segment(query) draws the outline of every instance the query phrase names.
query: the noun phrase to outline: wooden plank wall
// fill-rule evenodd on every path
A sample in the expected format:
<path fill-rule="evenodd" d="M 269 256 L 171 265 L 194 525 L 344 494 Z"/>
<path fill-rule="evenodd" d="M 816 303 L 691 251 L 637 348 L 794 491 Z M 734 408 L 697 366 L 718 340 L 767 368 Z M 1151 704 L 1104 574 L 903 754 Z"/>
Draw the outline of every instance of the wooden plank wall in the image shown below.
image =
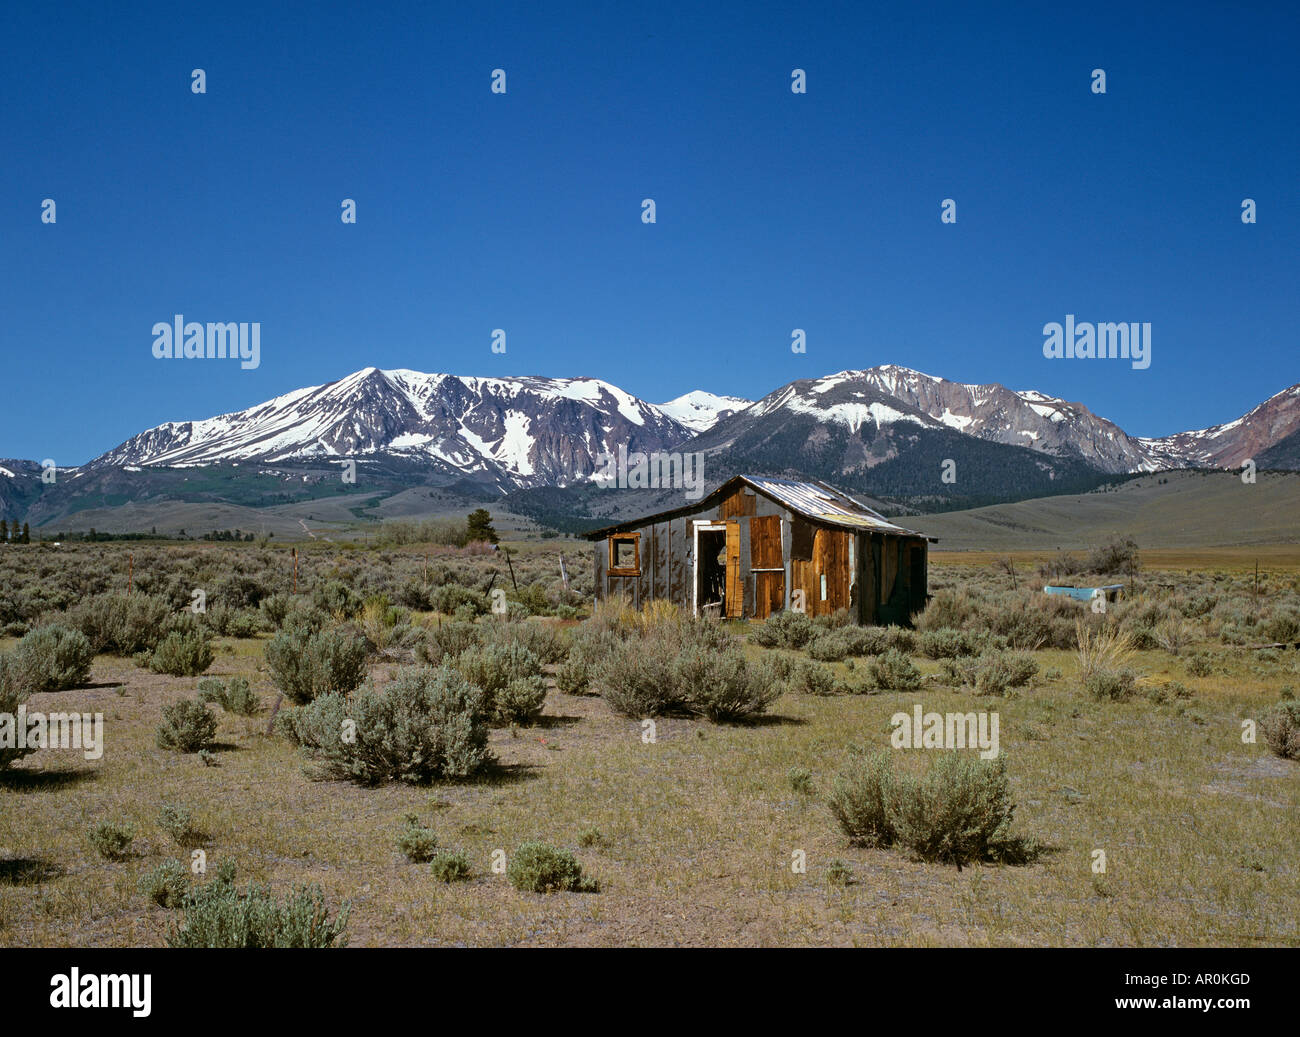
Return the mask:
<path fill-rule="evenodd" d="M 827 615 L 841 608 L 849 608 L 851 600 L 851 579 L 848 562 L 850 531 L 817 527 L 814 534 L 812 559 L 807 561 L 790 560 L 792 588 L 804 591 L 805 610 L 810 616 Z M 826 576 L 827 597 L 823 601 L 821 595 L 821 574 Z"/>
<path fill-rule="evenodd" d="M 853 608 L 860 623 L 881 623 L 880 611 L 897 589 L 916 610 L 924 605 L 925 586 L 911 587 L 911 555 L 914 550 L 928 551 L 925 540 L 815 527 L 811 560 L 799 561 L 791 559 L 792 513 L 763 496 L 745 492 L 743 488 L 714 507 L 641 527 L 641 577 L 608 578 L 607 569 L 608 544 L 604 539 L 595 543 L 597 601 L 612 593 L 622 593 L 639 606 L 667 598 L 688 611 L 693 602 L 694 554 L 694 519 L 707 519 L 728 525 L 728 616 L 762 618 L 791 605 L 793 591 L 803 590 L 806 611 L 812 616 L 825 615 L 842 608 Z M 827 600 L 821 600 L 821 573 L 827 575 Z M 849 572 L 849 548 L 852 537 L 855 572 Z"/>

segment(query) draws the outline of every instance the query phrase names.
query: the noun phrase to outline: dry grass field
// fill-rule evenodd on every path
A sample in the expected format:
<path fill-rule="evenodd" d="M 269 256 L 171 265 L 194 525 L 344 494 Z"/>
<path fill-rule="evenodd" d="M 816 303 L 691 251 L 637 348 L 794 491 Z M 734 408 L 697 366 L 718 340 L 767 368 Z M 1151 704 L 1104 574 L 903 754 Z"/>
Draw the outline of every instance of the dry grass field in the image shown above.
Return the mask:
<path fill-rule="evenodd" d="M 91 762 L 72 750 L 38 751 L 0 772 L 0 946 L 162 946 L 182 912 L 157 906 L 136 889 L 140 875 L 170 857 L 188 858 L 157 822 L 164 803 L 186 807 L 197 820 L 208 869 L 233 861 L 241 884 L 252 879 L 281 892 L 300 882 L 318 883 L 331 910 L 349 902 L 351 946 L 622 946 L 626 945 L 821 946 L 1012 945 L 1055 946 L 1300 945 L 1300 764 L 1242 739 L 1242 721 L 1257 719 L 1300 686 L 1300 650 L 1258 650 L 1264 628 L 1281 629 L 1300 601 L 1295 549 L 1259 551 L 1145 554 L 1135 599 L 1117 608 L 1119 622 L 1137 625 L 1142 607 L 1171 648 L 1140 639 L 1132 658 L 1135 692 L 1125 701 L 1100 700 L 1084 690 L 1074 645 L 1057 644 L 1071 619 L 1058 610 L 1044 644 L 1018 644 L 1038 666 L 1028 683 L 992 696 L 961 686 L 917 645 L 908 653 L 923 678 L 915 690 L 816 695 L 789 681 L 764 716 L 731 725 L 685 715 L 660 717 L 651 743 L 640 720 L 617 714 L 600 695 L 561 693 L 547 667 L 549 689 L 540 718 L 489 732 L 496 765 L 470 780 L 369 786 L 309 777 L 302 754 L 281 733 L 268 734 L 268 710 L 278 695 L 264 655 L 270 629 L 213 636 L 209 676 L 246 676 L 264 709 L 251 718 L 216 710 L 218 728 L 210 759 L 159 748 L 154 737 L 164 705 L 194 696 L 198 678 L 157 674 L 126 657 L 98 654 L 84 685 L 31 695 L 27 710 L 101 712 L 106 720 L 104 756 Z M 857 752 L 889 748 L 890 717 L 917 704 L 939 712 L 995 711 L 1015 805 L 1014 830 L 1043 844 L 1031 864 L 920 862 L 904 849 L 852 847 L 825 804 L 833 778 Z M 990 610 L 1040 609 L 1031 564 L 1022 562 L 1015 590 L 989 554 L 934 557 L 932 610 L 969 598 Z M 509 855 L 530 838 L 572 850 L 600 892 L 522 893 L 492 868 L 495 850 Z M 124 546 L 5 561 L 6 594 L 75 578 L 121 587 Z M 350 552 L 317 547 L 303 560 L 301 595 L 330 578 L 356 583 L 361 572 L 392 571 L 394 588 L 424 570 L 423 551 Z M 471 863 L 469 880 L 444 885 L 399 852 L 396 839 L 410 813 Z M 199 550 L 171 563 L 246 574 L 280 590 L 284 556 L 242 545 Z M 812 663 L 807 650 L 761 648 L 736 624 L 748 661 L 784 656 L 788 667 L 816 666 L 852 688 L 870 666 L 870 657 Z M 519 573 L 557 598 L 552 545 L 531 545 L 514 557 Z M 130 822 L 136 834 L 125 860 L 104 860 L 89 834 L 102 821 Z M 454 552 L 439 559 L 462 584 L 481 587 L 499 557 Z M 369 678 L 381 685 L 410 659 L 394 647 L 370 655 Z M 564 609 L 521 621 L 550 628 L 564 642 L 584 626 Z M 571 544 L 565 549 L 575 593 L 589 591 L 590 560 Z M 447 617 L 414 607 L 398 626 L 417 638 Z M 183 603 L 188 579 L 171 571 L 145 578 Z M 900 770 L 924 770 L 931 752 L 899 750 Z M 1253 596 L 1254 558 L 1267 560 L 1263 597 Z M 13 649 L 26 619 L 10 619 L 2 649 Z M 992 611 L 967 617 L 967 629 L 978 630 Z M 134 578 L 151 571 L 136 547 Z"/>

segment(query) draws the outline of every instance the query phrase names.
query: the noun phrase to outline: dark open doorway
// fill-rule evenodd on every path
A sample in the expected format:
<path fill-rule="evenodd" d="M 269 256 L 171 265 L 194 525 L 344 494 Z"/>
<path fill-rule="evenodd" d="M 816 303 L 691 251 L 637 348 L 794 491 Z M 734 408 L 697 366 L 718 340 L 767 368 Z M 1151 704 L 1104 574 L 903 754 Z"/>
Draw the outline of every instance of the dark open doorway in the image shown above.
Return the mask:
<path fill-rule="evenodd" d="M 698 535 L 698 555 L 696 567 L 697 579 L 697 603 L 701 614 L 722 615 L 725 611 L 724 605 L 726 582 L 726 530 L 699 530 Z"/>

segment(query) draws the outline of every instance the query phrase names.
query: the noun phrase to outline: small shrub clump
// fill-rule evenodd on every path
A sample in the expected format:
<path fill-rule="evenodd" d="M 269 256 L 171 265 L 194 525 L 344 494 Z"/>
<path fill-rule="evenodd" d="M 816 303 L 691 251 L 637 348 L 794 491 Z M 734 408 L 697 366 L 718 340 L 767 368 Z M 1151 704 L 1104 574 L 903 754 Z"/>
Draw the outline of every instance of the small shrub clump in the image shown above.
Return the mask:
<path fill-rule="evenodd" d="M 537 841 L 522 843 L 512 856 L 507 867 L 507 877 L 514 887 L 522 891 L 542 893 L 562 891 L 579 892 L 596 892 L 598 888 L 594 881 L 583 876 L 581 866 L 571 852 Z"/>
<path fill-rule="evenodd" d="M 162 908 L 173 909 L 181 907 L 190 889 L 189 872 L 181 861 L 174 859 L 168 859 L 158 866 L 143 874 L 138 881 L 137 890 Z"/>
<path fill-rule="evenodd" d="M 918 859 L 961 865 L 975 861 L 1025 863 L 1037 854 L 1037 845 L 1009 833 L 1014 811 L 1004 757 L 984 760 L 954 752 L 941 755 L 923 776 L 895 775 L 887 752 L 879 752 L 855 760 L 835 779 L 828 802 L 832 812 L 852 844 L 878 848 L 899 844 L 907 846 Z"/>
<path fill-rule="evenodd" d="M 225 682 L 217 678 L 206 678 L 198 684 L 198 697 L 201 702 L 216 704 L 228 713 L 244 716 L 254 716 L 261 712 L 261 706 L 257 697 L 251 690 L 247 679 L 237 676 Z"/>
<path fill-rule="evenodd" d="M 1260 729 L 1270 750 L 1276 755 L 1285 759 L 1300 760 L 1300 702 L 1292 700 L 1284 700 L 1262 717 L 1260 723 Z"/>
<path fill-rule="evenodd" d="M 417 659 L 429 665 L 436 666 L 448 660 L 453 661 L 466 651 L 480 645 L 483 639 L 480 627 L 471 622 L 450 622 L 429 628 L 423 641 L 417 644 L 415 651 Z"/>
<path fill-rule="evenodd" d="M 517 642 L 496 642 L 465 650 L 456 661 L 455 666 L 467 681 L 483 690 L 488 714 L 493 723 L 504 726 L 511 723 L 530 724 L 542 713 L 547 691 L 540 658 L 526 646 Z"/>
<path fill-rule="evenodd" d="M 16 717 L 19 706 L 28 699 L 30 692 L 20 668 L 14 664 L 11 654 L 0 656 L 0 713 L 9 717 Z M 0 743 L 0 771 L 7 769 L 13 762 L 34 751 L 33 747 L 17 747 L 14 743 L 15 739 L 9 738 Z"/>
<path fill-rule="evenodd" d="M 145 594 L 124 595 L 111 594 L 85 599 L 68 612 L 68 620 L 88 638 L 94 653 L 107 653 L 127 657 L 154 648 L 167 631 L 167 623 L 173 611 L 166 599 Z"/>
<path fill-rule="evenodd" d="M 768 617 L 762 626 L 750 631 L 749 638 L 751 642 L 764 647 L 796 649 L 804 648 L 819 633 L 807 613 L 791 610 L 783 610 Z"/>
<path fill-rule="evenodd" d="M 204 633 L 196 629 L 187 631 L 175 630 L 167 634 L 148 655 L 147 664 L 150 671 L 176 676 L 199 676 L 212 664 L 213 655 L 208 639 Z"/>
<path fill-rule="evenodd" d="M 28 689 L 33 693 L 68 689 L 85 683 L 89 676 L 93 653 L 89 639 L 82 633 L 57 624 L 50 624 L 33 630 L 21 639 L 12 654 L 11 659 Z"/>
<path fill-rule="evenodd" d="M 159 826 L 170 835 L 173 840 L 179 847 L 188 849 L 202 845 L 204 841 L 204 834 L 199 828 L 191 811 L 187 808 L 171 803 L 165 803 L 161 808 L 158 819 Z"/>
<path fill-rule="evenodd" d="M 880 848 L 892 845 L 897 837 L 891 812 L 894 789 L 894 776 L 889 754 L 882 751 L 855 758 L 833 781 L 827 801 L 831 812 L 853 845 Z"/>
<path fill-rule="evenodd" d="M 1021 857 L 1021 843 L 1008 834 L 1014 814 L 1004 756 L 991 761 L 956 753 L 941 754 L 927 773 L 919 778 L 906 776 L 898 780 L 893 793 L 893 822 L 899 841 L 910 848 L 919 859 L 959 865 L 975 861 L 1012 861 Z"/>
<path fill-rule="evenodd" d="M 870 663 L 870 673 L 873 684 L 877 689 L 895 691 L 911 691 L 920 688 L 922 681 L 920 672 L 910 658 L 897 649 L 891 648 Z"/>
<path fill-rule="evenodd" d="M 120 823 L 109 821 L 102 821 L 90 831 L 90 840 L 94 849 L 106 860 L 117 861 L 126 859 L 130 854 L 135 834 L 135 827 L 129 823 Z"/>
<path fill-rule="evenodd" d="M 1026 685 L 1038 672 L 1038 664 L 1029 654 L 1016 652 L 995 652 L 981 657 L 976 665 L 974 687 L 977 693 L 987 695 L 1003 695 L 1010 689 Z"/>
<path fill-rule="evenodd" d="M 214 740 L 217 726 L 215 717 L 204 704 L 196 700 L 184 699 L 163 707 L 161 723 L 156 731 L 156 742 L 159 747 L 185 753 L 195 753 L 209 748 Z"/>
<path fill-rule="evenodd" d="M 1126 701 L 1132 698 L 1136 690 L 1136 677 L 1131 669 L 1115 670 L 1097 669 L 1084 677 L 1084 689 L 1095 699 L 1102 701 Z"/>
<path fill-rule="evenodd" d="M 443 849 L 434 854 L 430 863 L 430 870 L 434 880 L 449 884 L 456 881 L 464 881 L 470 877 L 471 871 L 468 857 L 460 850 Z"/>
<path fill-rule="evenodd" d="M 437 847 L 437 838 L 434 832 L 420 823 L 416 814 L 408 814 L 405 818 L 405 823 L 397 838 L 398 849 L 410 861 L 416 863 L 424 863 L 432 860 Z"/>
<path fill-rule="evenodd" d="M 359 687 L 365 676 L 365 664 L 368 650 L 365 638 L 329 628 L 311 632 L 306 627 L 289 626 L 265 644 L 265 658 L 274 683 L 294 704 L 305 704 L 328 692 L 347 695 Z"/>
<path fill-rule="evenodd" d="M 489 763 L 484 692 L 450 668 L 405 667 L 382 689 L 367 686 L 349 699 L 335 693 L 324 694 L 308 705 L 281 714 L 281 729 L 320 765 L 323 777 L 374 785 L 396 780 L 416 784 L 438 779 L 459 780 L 472 776 Z M 345 737 L 345 720 L 354 723 L 349 737 Z"/>
<path fill-rule="evenodd" d="M 584 658 L 573 656 L 559 666 L 555 678 L 557 689 L 566 694 L 577 695 L 585 694 L 589 687 L 591 679 L 591 667 Z"/>
<path fill-rule="evenodd" d="M 332 920 L 325 905 L 323 891 L 316 885 L 295 885 L 282 901 L 275 898 L 268 887 L 251 884 L 241 893 L 235 886 L 233 869 L 223 869 L 214 879 L 189 891 L 183 901 L 184 919 L 169 932 L 167 940 L 170 947 L 209 948 L 322 948 L 346 946 L 350 903 L 344 903 Z"/>

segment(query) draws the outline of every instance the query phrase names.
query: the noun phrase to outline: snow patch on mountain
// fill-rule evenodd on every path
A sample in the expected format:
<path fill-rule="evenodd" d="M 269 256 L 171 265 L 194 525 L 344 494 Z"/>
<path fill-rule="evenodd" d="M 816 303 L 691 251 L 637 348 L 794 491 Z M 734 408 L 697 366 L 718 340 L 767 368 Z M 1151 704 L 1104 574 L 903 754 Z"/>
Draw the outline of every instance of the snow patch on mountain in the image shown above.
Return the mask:
<path fill-rule="evenodd" d="M 750 406 L 752 401 L 738 397 L 720 395 L 701 390 L 694 390 L 665 403 L 657 404 L 657 409 L 682 425 L 697 433 L 707 431 L 719 421 Z"/>

